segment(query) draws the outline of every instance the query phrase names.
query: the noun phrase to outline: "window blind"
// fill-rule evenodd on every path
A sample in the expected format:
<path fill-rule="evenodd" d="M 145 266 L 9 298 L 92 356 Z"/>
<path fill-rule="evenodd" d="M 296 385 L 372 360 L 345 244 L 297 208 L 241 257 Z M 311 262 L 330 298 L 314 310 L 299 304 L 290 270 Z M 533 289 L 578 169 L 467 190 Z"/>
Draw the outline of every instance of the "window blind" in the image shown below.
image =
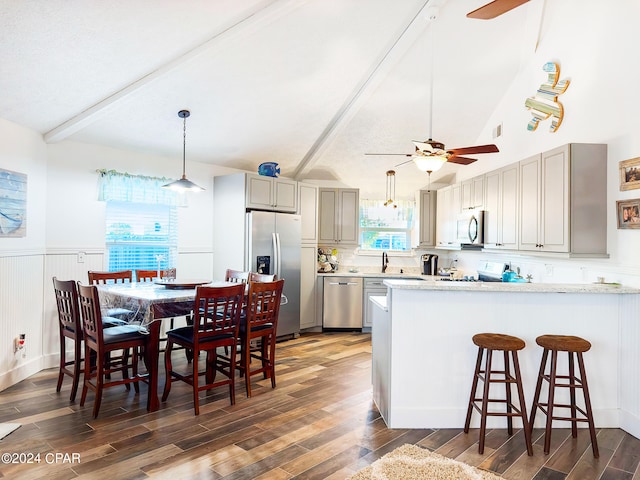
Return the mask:
<path fill-rule="evenodd" d="M 411 234 L 414 223 L 415 202 L 407 200 L 396 200 L 397 208 L 384 205 L 384 200 L 370 200 L 362 199 L 360 203 L 360 248 L 364 250 L 386 250 L 407 251 L 411 249 Z"/>

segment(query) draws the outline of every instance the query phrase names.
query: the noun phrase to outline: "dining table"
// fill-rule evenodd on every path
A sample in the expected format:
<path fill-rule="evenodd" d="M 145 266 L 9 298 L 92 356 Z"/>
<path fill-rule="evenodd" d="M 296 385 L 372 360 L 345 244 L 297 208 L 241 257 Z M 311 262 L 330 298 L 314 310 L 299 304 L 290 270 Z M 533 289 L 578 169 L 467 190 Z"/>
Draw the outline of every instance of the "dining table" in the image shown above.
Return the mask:
<path fill-rule="evenodd" d="M 144 358 L 148 374 L 148 389 L 147 410 L 151 412 L 159 410 L 160 405 L 158 393 L 159 360 L 162 320 L 183 316 L 192 315 L 197 287 L 203 285 L 216 287 L 236 284 L 222 281 L 167 279 L 148 282 L 134 282 L 122 284 L 107 284 L 97 286 L 102 310 L 117 307 L 125 308 L 133 312 L 129 317 L 128 323 L 138 325 L 141 332 L 150 336 L 145 349 Z"/>

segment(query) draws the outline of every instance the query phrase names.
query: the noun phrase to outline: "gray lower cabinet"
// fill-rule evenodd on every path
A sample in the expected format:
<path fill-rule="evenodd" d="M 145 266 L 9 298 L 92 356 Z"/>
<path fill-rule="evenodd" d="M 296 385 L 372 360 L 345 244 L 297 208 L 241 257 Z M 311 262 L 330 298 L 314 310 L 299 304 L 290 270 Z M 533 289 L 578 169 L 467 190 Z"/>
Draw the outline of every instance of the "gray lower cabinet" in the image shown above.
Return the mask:
<path fill-rule="evenodd" d="M 387 288 L 383 283 L 384 279 L 372 277 L 370 278 L 364 278 L 363 295 L 363 329 L 370 329 L 373 324 L 373 305 L 369 300 L 371 296 L 386 296 L 387 292 Z"/>

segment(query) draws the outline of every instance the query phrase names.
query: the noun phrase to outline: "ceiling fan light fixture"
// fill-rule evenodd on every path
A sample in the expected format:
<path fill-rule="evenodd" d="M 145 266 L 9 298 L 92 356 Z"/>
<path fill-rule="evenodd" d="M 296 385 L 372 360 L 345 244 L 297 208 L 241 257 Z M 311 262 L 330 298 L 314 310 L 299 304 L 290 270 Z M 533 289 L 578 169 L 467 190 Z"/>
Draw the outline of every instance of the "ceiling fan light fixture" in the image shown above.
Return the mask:
<path fill-rule="evenodd" d="M 185 171 L 186 167 L 186 118 L 190 116 L 190 111 L 186 110 L 180 110 L 177 115 L 183 119 L 183 167 L 181 179 L 163 185 L 163 188 L 170 189 L 179 192 L 183 192 L 190 191 L 195 192 L 202 191 L 205 189 L 187 179 Z"/>
<path fill-rule="evenodd" d="M 419 170 L 426 172 L 433 172 L 439 170 L 447 161 L 447 156 L 414 156 L 413 158 L 414 162 Z"/>

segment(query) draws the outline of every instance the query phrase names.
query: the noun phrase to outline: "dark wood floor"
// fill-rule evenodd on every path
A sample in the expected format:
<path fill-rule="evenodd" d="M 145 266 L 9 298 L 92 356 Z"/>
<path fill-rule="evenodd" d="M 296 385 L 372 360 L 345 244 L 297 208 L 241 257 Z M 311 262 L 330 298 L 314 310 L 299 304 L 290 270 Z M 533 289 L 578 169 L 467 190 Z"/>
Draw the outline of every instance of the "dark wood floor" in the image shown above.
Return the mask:
<path fill-rule="evenodd" d="M 23 426 L 0 442 L 0 452 L 41 453 L 41 464 L 15 465 L 0 464 L 0 477 L 27 479 L 103 478 L 111 480 L 153 478 L 189 479 L 194 478 L 231 479 L 343 479 L 402 444 L 411 443 L 492 471 L 508 479 L 570 479 L 587 480 L 640 479 L 640 441 L 618 429 L 599 429 L 600 458 L 596 461 L 591 453 L 588 435 L 582 429 L 577 439 L 572 439 L 567 429 L 554 430 L 551 455 L 545 456 L 542 451 L 543 434 L 534 431 L 534 457 L 526 456 L 521 431 L 509 438 L 504 430 L 488 431 L 484 455 L 477 454 L 477 430 L 465 435 L 459 430 L 393 430 L 386 428 L 372 401 L 370 375 L 370 335 L 357 333 L 306 334 L 297 339 L 278 344 L 277 389 L 271 390 L 269 382 L 257 381 L 252 399 L 246 399 L 243 382 L 238 381 L 237 404 L 230 407 L 226 390 L 215 391 L 201 401 L 201 415 L 194 417 L 189 386 L 176 383 L 167 402 L 155 413 L 145 412 L 146 385 L 138 396 L 120 387 L 107 389 L 98 420 L 92 418 L 92 393 L 84 408 L 68 400 L 69 378 L 60 394 L 55 393 L 56 370 L 44 371 L 0 393 L 0 423 L 19 422 Z M 45 464 L 46 453 L 68 454 L 71 462 L 73 454 L 79 454 L 80 462 Z"/>

